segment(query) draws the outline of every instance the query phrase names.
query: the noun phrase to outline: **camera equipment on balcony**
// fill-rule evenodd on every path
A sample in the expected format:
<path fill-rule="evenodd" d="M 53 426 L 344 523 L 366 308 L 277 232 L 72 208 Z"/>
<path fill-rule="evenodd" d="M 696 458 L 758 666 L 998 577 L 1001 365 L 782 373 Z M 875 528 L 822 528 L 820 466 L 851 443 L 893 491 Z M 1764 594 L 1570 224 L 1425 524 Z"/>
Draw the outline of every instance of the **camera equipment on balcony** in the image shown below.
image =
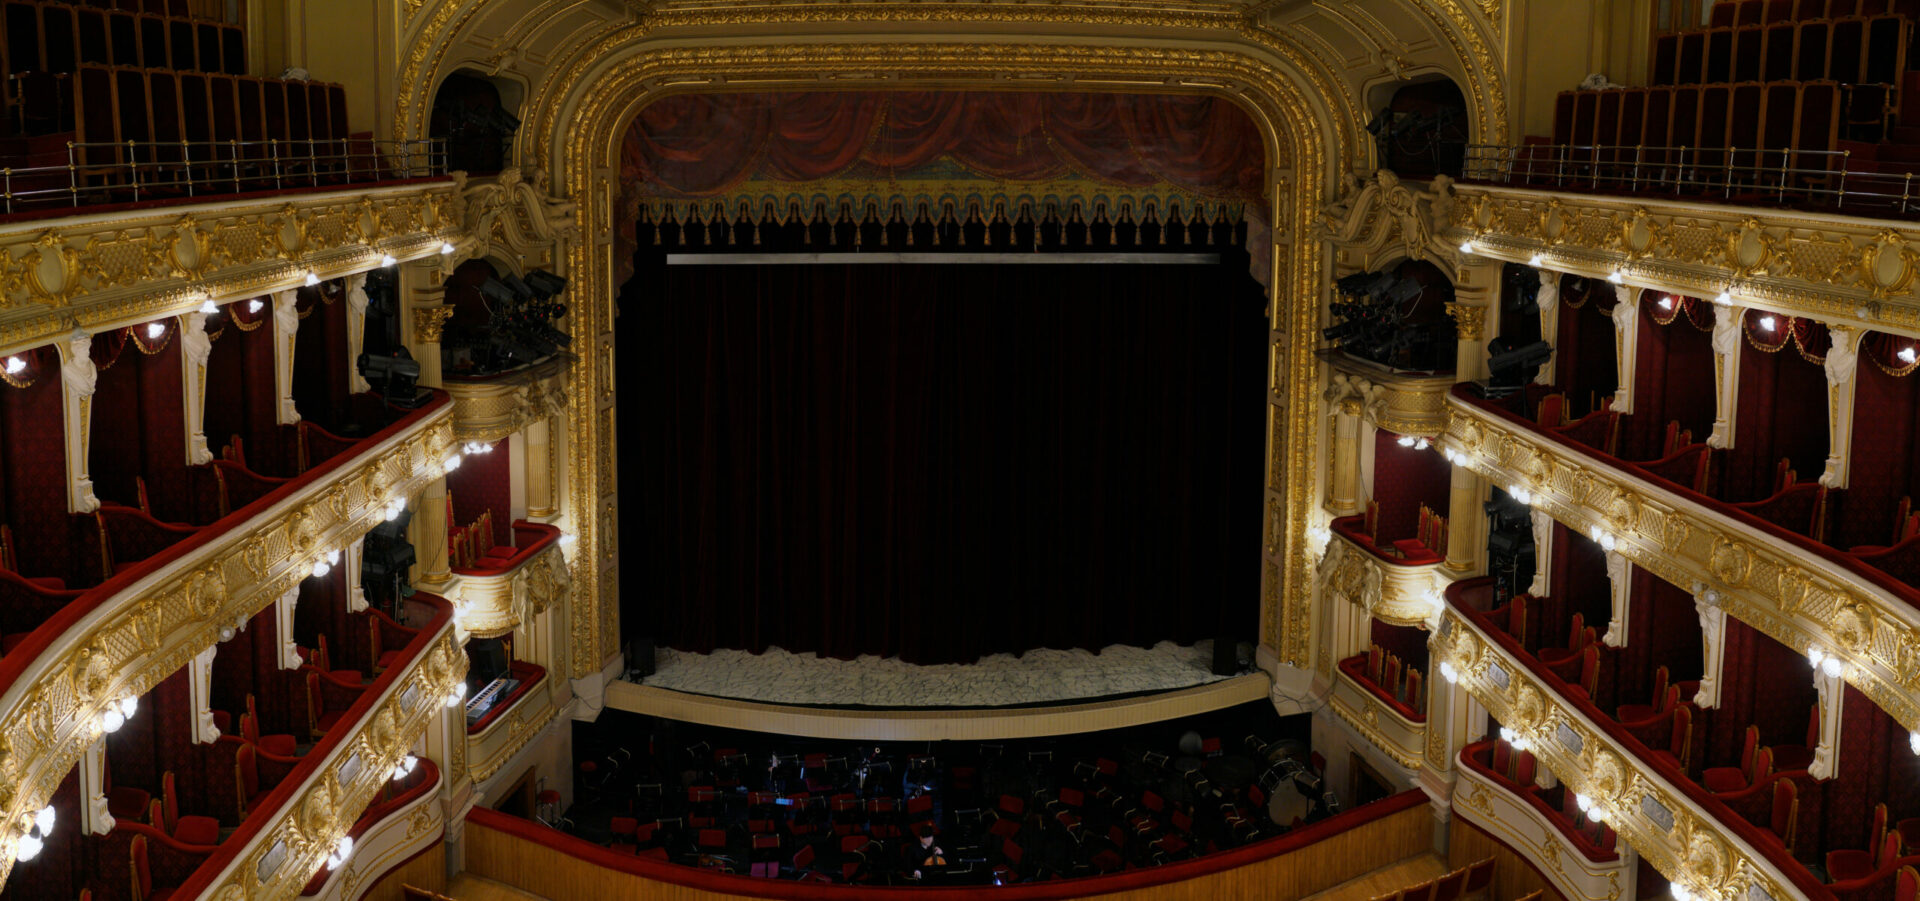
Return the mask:
<path fill-rule="evenodd" d="M 398 348 L 393 355 L 364 353 L 359 356 L 357 364 L 360 373 L 374 389 L 380 392 L 388 404 L 414 410 L 426 403 L 432 398 L 427 390 L 418 388 L 416 383 L 421 371 L 419 363 L 411 358 L 404 348 Z"/>
<path fill-rule="evenodd" d="M 450 326 L 444 343 L 452 360 L 469 374 L 480 375 L 503 371 L 558 356 L 571 361 L 571 336 L 554 326 L 554 322 L 567 314 L 567 307 L 557 299 L 565 290 L 568 281 L 543 270 L 534 270 L 523 280 L 510 274 L 485 280 L 478 288 L 487 314 L 483 325 Z"/>
<path fill-rule="evenodd" d="M 403 511 L 395 518 L 376 525 L 364 538 L 362 550 L 362 585 L 369 595 L 369 601 L 380 604 L 391 615 L 399 600 L 412 595 L 414 590 L 408 579 L 408 569 L 417 562 L 415 549 L 406 536 L 406 529 L 412 515 L 411 511 Z"/>
<path fill-rule="evenodd" d="M 1532 582 L 1536 561 L 1530 509 L 1502 490 L 1495 487 L 1491 499 L 1482 506 L 1489 519 L 1487 546 L 1490 574 L 1495 577 L 1495 604 L 1504 603 L 1506 599 Z"/>
<path fill-rule="evenodd" d="M 1486 394 L 1490 396 L 1499 396 L 1521 388 L 1535 377 L 1540 366 L 1552 358 L 1553 348 L 1547 341 L 1535 341 L 1521 346 L 1508 337 L 1497 337 L 1488 344 L 1489 359 L 1488 364 L 1490 374 Z"/>

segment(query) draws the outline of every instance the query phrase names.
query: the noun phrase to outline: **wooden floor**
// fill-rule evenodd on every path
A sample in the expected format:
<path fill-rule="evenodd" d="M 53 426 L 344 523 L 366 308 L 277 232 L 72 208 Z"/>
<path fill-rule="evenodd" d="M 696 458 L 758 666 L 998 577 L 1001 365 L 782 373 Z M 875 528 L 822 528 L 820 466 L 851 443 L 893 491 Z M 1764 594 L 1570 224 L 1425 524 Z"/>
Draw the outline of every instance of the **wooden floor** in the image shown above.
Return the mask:
<path fill-rule="evenodd" d="M 453 877 L 445 894 L 457 901 L 549 901 L 544 897 L 525 892 L 502 883 L 465 872 L 461 872 Z"/>
<path fill-rule="evenodd" d="M 1427 881 L 1450 872 L 1443 857 L 1433 853 L 1426 853 L 1368 873 L 1327 890 L 1306 897 L 1303 901 L 1364 901 Z"/>

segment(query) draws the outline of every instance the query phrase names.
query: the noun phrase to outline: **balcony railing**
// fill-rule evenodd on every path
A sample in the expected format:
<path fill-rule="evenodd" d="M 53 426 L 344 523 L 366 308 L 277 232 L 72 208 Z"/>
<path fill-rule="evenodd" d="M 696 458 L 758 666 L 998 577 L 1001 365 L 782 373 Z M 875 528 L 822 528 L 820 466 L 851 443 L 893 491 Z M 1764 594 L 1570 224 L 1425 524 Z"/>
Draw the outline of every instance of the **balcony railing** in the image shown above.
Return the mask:
<path fill-rule="evenodd" d="M 346 833 L 354 841 L 354 854 L 339 868 L 324 867 L 311 879 L 302 896 L 326 899 L 347 898 L 360 886 L 406 860 L 441 837 L 441 832 L 434 828 L 421 828 L 415 824 L 416 815 L 430 822 L 441 819 L 441 805 L 436 803 L 435 792 L 440 786 L 440 770 L 430 759 L 418 758 L 413 772 L 389 788 L 390 796 L 369 806 Z M 335 879 L 342 873 L 352 873 L 354 878 Z"/>
<path fill-rule="evenodd" d="M 27 154 L 24 165 L 0 168 L 0 196 L 7 214 L 51 207 L 68 208 L 120 202 L 142 203 L 159 199 L 199 199 L 226 194 L 351 185 L 447 175 L 447 151 L 444 138 L 409 141 L 294 141 L 66 142 L 64 151 Z"/>
<path fill-rule="evenodd" d="M 1459 778 L 1451 798 L 1454 812 L 1530 861 L 1567 898 L 1607 898 L 1612 888 L 1635 878 L 1636 859 L 1593 845 L 1563 814 L 1541 798 L 1537 790 L 1515 785 L 1488 769 L 1476 753 L 1485 747 L 1468 746 L 1460 756 Z"/>
<path fill-rule="evenodd" d="M 1606 193 L 1666 195 L 1750 204 L 1786 205 L 1869 214 L 1907 216 L 1920 211 L 1920 199 L 1913 173 L 1885 173 L 1871 170 L 1853 160 L 1850 152 L 1787 149 L 1548 144 L 1503 145 L 1475 144 L 1467 147 L 1463 179 L 1486 184 Z"/>

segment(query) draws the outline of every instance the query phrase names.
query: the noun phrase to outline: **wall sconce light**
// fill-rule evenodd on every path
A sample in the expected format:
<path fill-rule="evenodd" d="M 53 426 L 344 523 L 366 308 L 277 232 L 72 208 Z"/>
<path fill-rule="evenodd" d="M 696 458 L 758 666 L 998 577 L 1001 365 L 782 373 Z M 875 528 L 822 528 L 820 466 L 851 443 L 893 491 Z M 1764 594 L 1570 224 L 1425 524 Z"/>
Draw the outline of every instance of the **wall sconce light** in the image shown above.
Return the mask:
<path fill-rule="evenodd" d="M 1901 362 L 1910 365 L 1916 361 L 1916 347 L 1909 346 L 1899 351 L 1896 355 Z"/>
<path fill-rule="evenodd" d="M 1624 277 L 1622 271 L 1618 269 L 1614 269 L 1607 277 L 1607 281 L 1616 285 L 1620 285 L 1624 283 Z"/>
<path fill-rule="evenodd" d="M 383 254 L 380 260 L 380 266 L 383 268 L 388 268 L 397 264 L 397 260 L 392 254 Z"/>
<path fill-rule="evenodd" d="M 248 302 L 248 312 L 251 314 L 257 314 L 263 309 L 264 305 L 263 301 L 257 299 L 253 299 Z"/>
<path fill-rule="evenodd" d="M 446 699 L 446 706 L 450 708 L 459 706 L 465 698 L 467 691 L 467 687 L 464 681 L 456 684 L 454 690 L 449 693 Z"/>
<path fill-rule="evenodd" d="M 449 242 L 443 242 L 439 252 L 443 255 L 452 255 L 456 250 L 455 246 Z"/>
<path fill-rule="evenodd" d="M 1459 674 L 1456 668 L 1448 661 L 1441 661 L 1439 665 L 1439 671 L 1447 683 L 1452 684 L 1457 683 Z"/>
<path fill-rule="evenodd" d="M 1467 255 L 1472 255 L 1475 251 L 1475 245 L 1474 240 L 1470 239 L 1463 242 L 1459 247 L 1460 253 Z"/>
<path fill-rule="evenodd" d="M 146 328 L 146 335 L 149 340 L 157 340 L 165 333 L 165 327 L 162 323 L 149 323 Z"/>
<path fill-rule="evenodd" d="M 399 781 L 414 772 L 418 763 L 418 758 L 412 754 L 406 754 L 396 765 L 393 772 L 393 781 Z"/>
<path fill-rule="evenodd" d="M 219 307 L 210 299 L 203 302 L 197 311 L 204 315 L 216 315 L 219 311 Z"/>
<path fill-rule="evenodd" d="M 15 846 L 15 859 L 22 862 L 33 860 L 44 850 L 44 839 L 49 836 L 56 820 L 55 809 L 50 805 L 26 816 L 22 829 L 22 833 Z"/>
<path fill-rule="evenodd" d="M 352 837 L 343 835 L 337 842 L 333 852 L 327 860 L 327 869 L 332 870 L 339 868 L 352 853 L 354 845 Z"/>
<path fill-rule="evenodd" d="M 1777 325 L 1774 316 L 1768 315 L 1761 317 L 1758 321 L 1758 325 L 1764 330 L 1769 331 L 1773 331 Z"/>
<path fill-rule="evenodd" d="M 1725 306 L 1731 305 L 1732 299 L 1730 291 L 1723 291 L 1715 297 L 1713 302 L 1718 305 Z"/>
<path fill-rule="evenodd" d="M 9 356 L 5 362 L 5 369 L 8 375 L 16 375 L 25 369 L 27 365 L 25 361 L 19 356 Z"/>
<path fill-rule="evenodd" d="M 310 271 L 305 274 L 304 284 L 309 287 L 320 285 L 320 278 L 314 273 Z"/>
<path fill-rule="evenodd" d="M 1537 253 L 1531 256 L 1529 260 L 1529 265 L 1535 268 L 1541 267 L 1544 263 L 1544 255 Z"/>

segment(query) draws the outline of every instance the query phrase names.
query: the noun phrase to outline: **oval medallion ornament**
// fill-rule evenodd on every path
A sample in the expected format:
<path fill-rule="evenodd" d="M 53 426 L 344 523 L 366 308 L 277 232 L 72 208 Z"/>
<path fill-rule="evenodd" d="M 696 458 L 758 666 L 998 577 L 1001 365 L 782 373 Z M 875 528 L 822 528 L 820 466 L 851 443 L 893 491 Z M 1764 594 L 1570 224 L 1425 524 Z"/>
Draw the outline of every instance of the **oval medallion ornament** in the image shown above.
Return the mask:
<path fill-rule="evenodd" d="M 1709 564 L 1715 576 L 1730 588 L 1744 585 L 1752 563 L 1751 553 L 1742 545 L 1721 537 L 1716 539 L 1715 544 L 1710 556 Z"/>

